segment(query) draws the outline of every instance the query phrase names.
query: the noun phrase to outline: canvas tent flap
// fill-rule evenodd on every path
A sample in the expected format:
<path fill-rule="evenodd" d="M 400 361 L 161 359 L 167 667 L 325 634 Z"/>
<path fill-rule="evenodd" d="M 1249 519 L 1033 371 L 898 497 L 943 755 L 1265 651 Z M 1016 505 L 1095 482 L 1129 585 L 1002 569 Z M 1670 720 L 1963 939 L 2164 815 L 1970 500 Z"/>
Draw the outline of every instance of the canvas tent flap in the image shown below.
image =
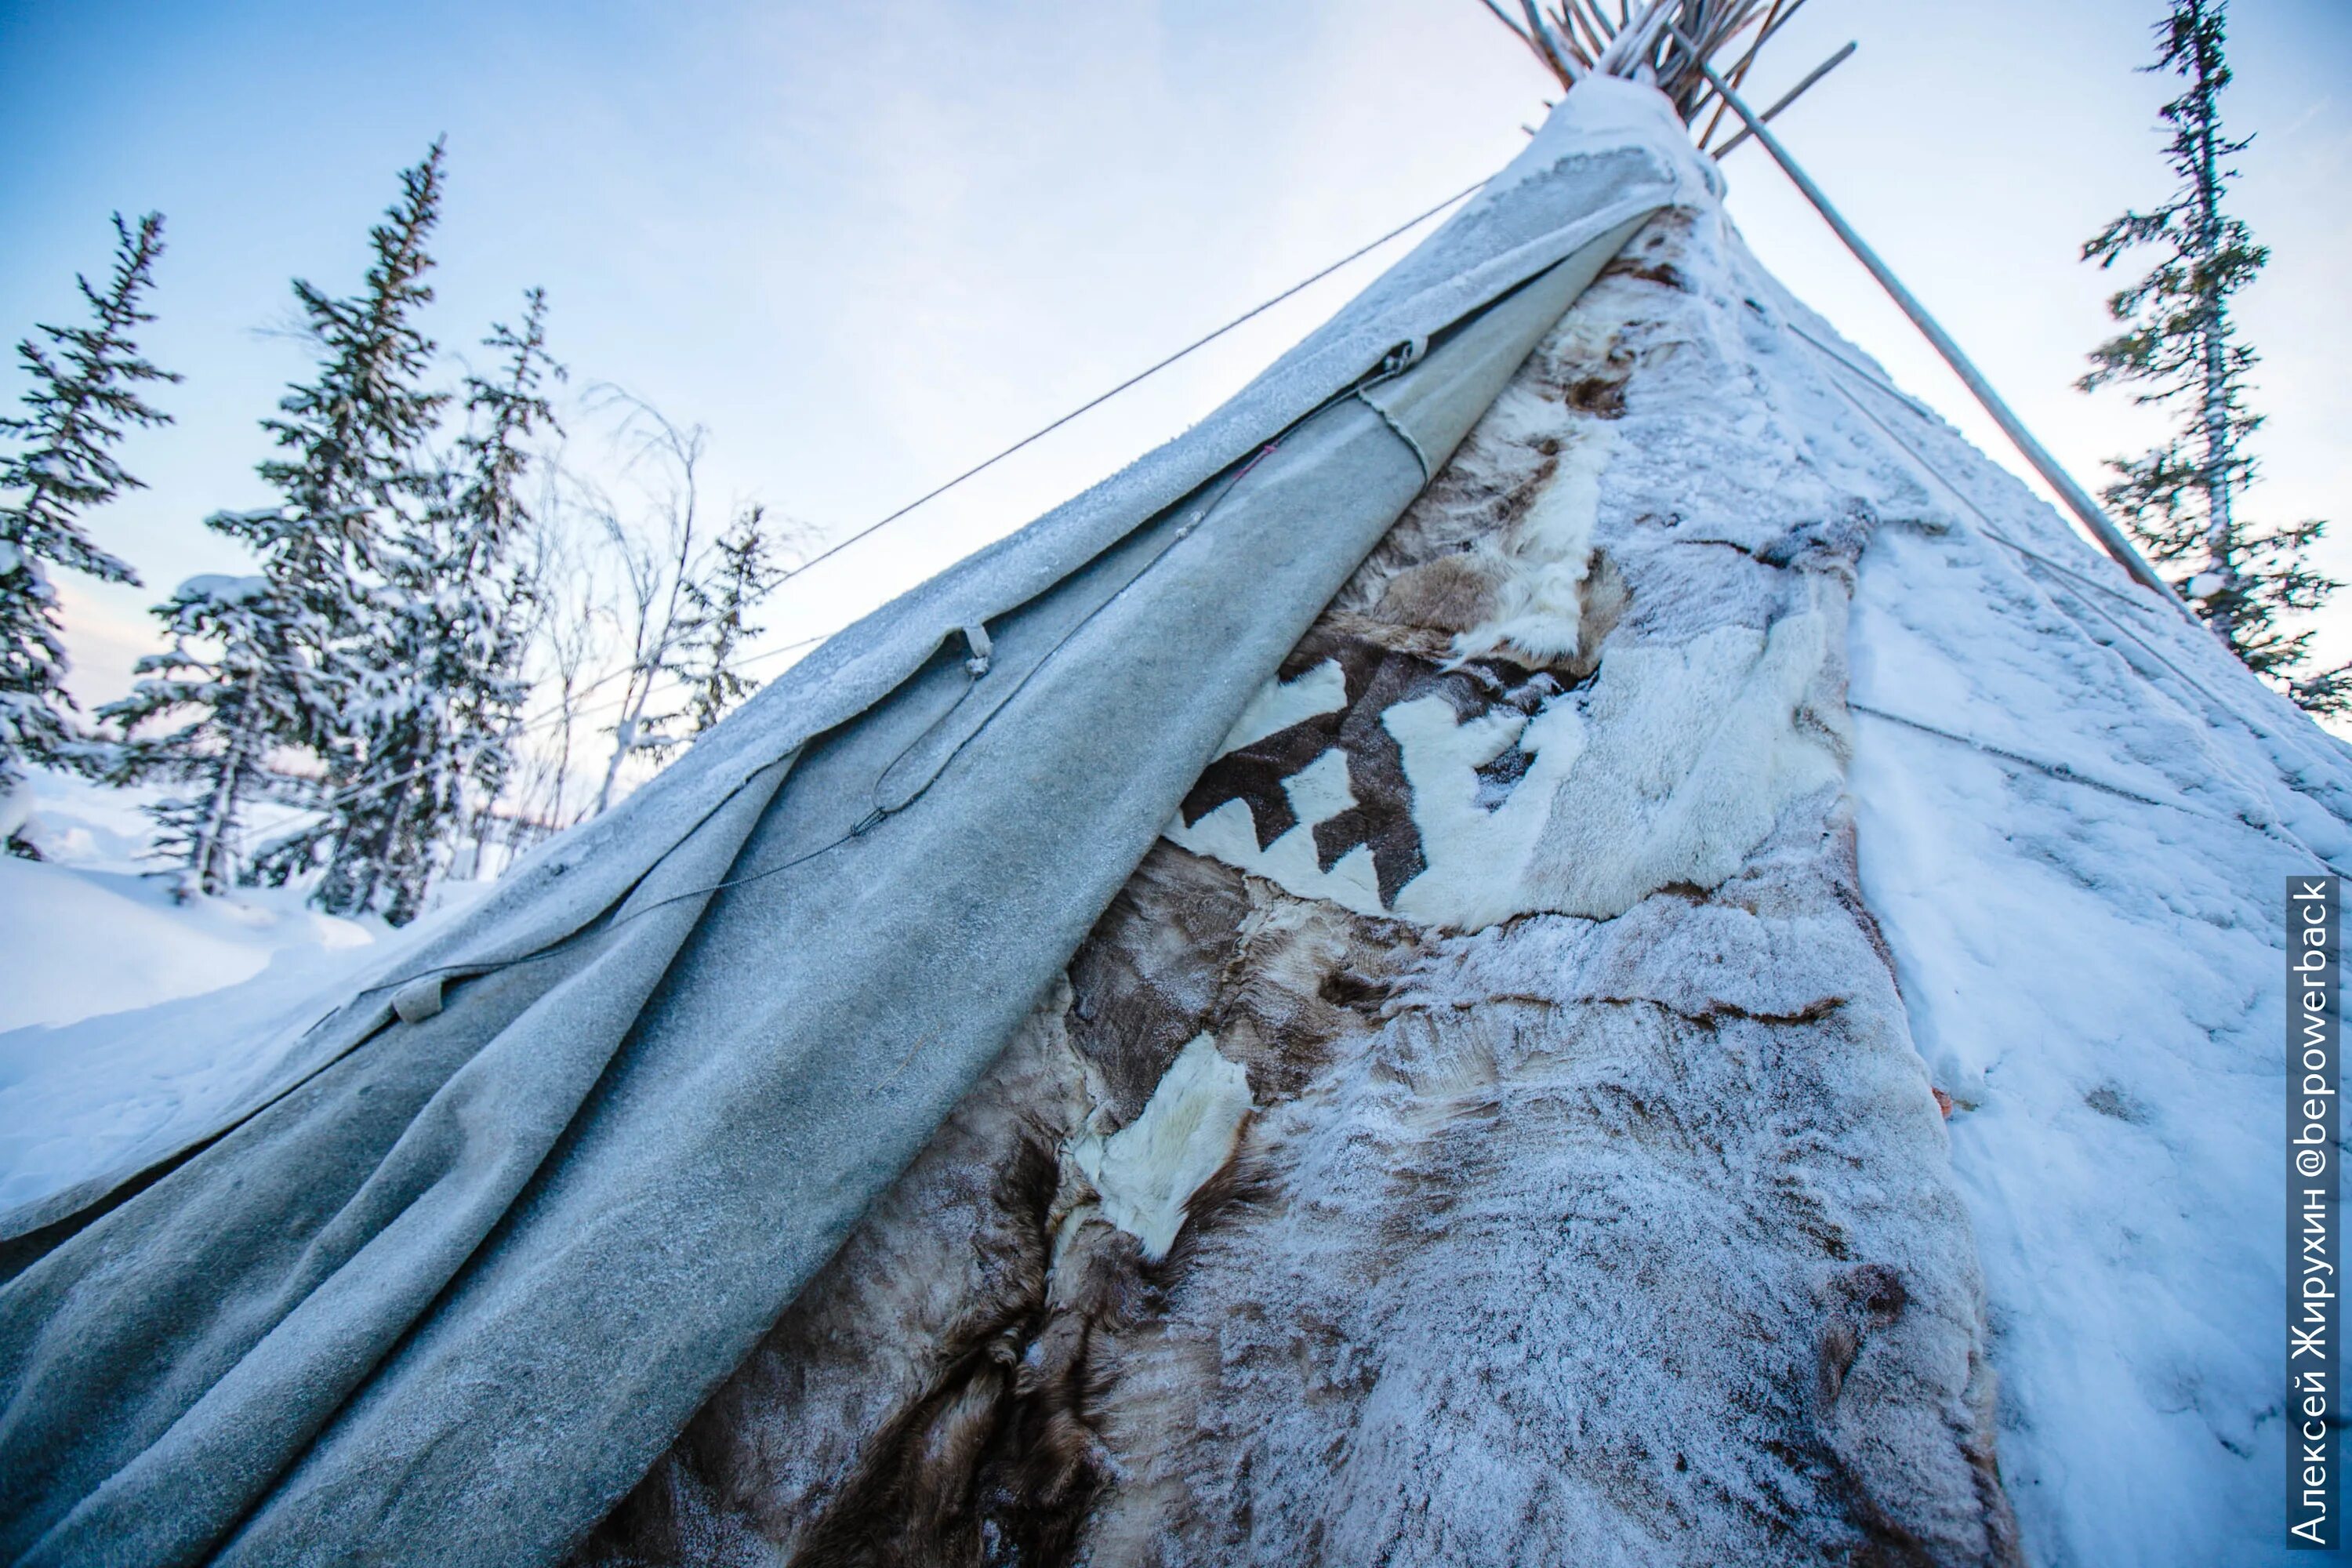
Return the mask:
<path fill-rule="evenodd" d="M 1613 258 L 1649 215 L 1630 218 L 1601 234 L 1574 257 L 1534 279 L 1464 323 L 1447 348 L 1459 363 L 1477 369 L 1444 375 L 1401 375 L 1367 384 L 1359 394 L 1415 452 L 1425 479 L 1433 477 L 1496 399 L 1528 349 L 1566 310 L 1609 258 Z"/>
<path fill-rule="evenodd" d="M 633 1016 L 663 976 L 763 802 L 748 791 L 680 846 L 640 889 L 643 918 L 625 920 L 540 963 L 508 966 L 455 992 L 441 1014 L 382 1036 L 383 1049 L 352 1053 L 15 1279 L 0 1313 L 0 1364 L 9 1398 L 0 1420 L 0 1531 L 20 1529 L 34 1497 L 79 1495 L 85 1514 L 109 1523 L 104 1549 L 68 1549 L 56 1561 L 194 1561 L 253 1501 L 246 1476 L 316 1429 L 373 1368 L 503 1215 L 604 1068 L 619 1036 L 589 1021 Z M 26 1542 L 0 1537 L 12 1558 Z"/>
<path fill-rule="evenodd" d="M 10 1217 L 30 1260 L 0 1297 L 0 1550 L 24 1563 L 548 1562 L 628 1488 L 917 1151 L 1063 966 L 1257 689 L 1542 335 L 1643 217 L 1707 180 L 1657 96 L 1606 81 L 1575 94 L 1512 171 L 1360 301 L 1187 437 L 857 625 L 761 696 L 633 800 L 534 857 L 493 900 L 304 1039 L 281 1073 L 179 1165 L 115 1201 L 128 1169 Z M 394 1014 L 393 994 L 436 973 L 441 1006 Z M 1410 370 L 1366 384 L 1395 344 L 1435 342 Z"/>

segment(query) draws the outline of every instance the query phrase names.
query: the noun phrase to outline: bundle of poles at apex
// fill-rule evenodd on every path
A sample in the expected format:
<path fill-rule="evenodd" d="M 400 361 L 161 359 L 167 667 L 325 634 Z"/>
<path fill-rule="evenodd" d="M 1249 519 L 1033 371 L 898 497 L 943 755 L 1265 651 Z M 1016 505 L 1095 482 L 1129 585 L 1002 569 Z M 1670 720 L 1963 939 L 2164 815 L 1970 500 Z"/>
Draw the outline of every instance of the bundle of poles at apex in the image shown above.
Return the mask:
<path fill-rule="evenodd" d="M 1568 89 L 1592 75 L 1618 76 L 1655 87 L 1667 97 L 1685 122 L 1696 125 L 1702 113 L 1708 115 L 1697 143 L 1720 157 L 1749 134 L 1736 118 L 1727 122 L 1724 97 L 1707 79 L 1710 65 L 1737 91 L 1762 48 L 1801 8 L 1805 0 L 1555 0 L 1548 8 L 1537 0 L 1518 0 L 1519 19 L 1502 0 L 1482 1 Z M 1769 121 L 1854 52 L 1851 42 L 1810 72 L 1759 117 Z M 1732 132 L 1718 145 L 1713 145 L 1719 129 Z"/>
<path fill-rule="evenodd" d="M 1499 0 L 1481 0 L 1569 89 L 1593 75 L 1617 76 L 1654 87 L 1670 100 L 1685 123 L 1696 127 L 1697 145 L 1718 160 L 1753 135 L 1929 342 L 2010 440 L 2093 538 L 2137 583 L 2184 616 L 2192 614 L 2106 513 L 2029 430 L 1958 345 L 1853 228 L 1767 127 L 1773 119 L 1856 50 L 1852 41 L 1820 64 L 1759 114 L 1741 100 L 1739 89 L 1763 47 L 1797 14 L 1805 0 L 1616 0 L 1613 23 L 1603 0 L 1554 0 L 1548 11 L 1539 0 L 1519 0 L 1524 21 L 1515 20 Z M 1732 133 L 1717 144 L 1714 138 L 1728 115 Z"/>

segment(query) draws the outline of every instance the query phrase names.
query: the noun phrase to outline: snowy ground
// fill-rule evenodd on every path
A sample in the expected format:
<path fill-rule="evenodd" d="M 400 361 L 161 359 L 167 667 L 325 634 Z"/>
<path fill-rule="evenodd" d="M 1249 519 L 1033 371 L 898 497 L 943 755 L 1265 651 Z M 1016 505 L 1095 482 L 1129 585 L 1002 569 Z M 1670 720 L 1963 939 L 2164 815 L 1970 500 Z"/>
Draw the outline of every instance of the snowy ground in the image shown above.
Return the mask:
<path fill-rule="evenodd" d="M 150 851 L 149 822 L 138 808 L 156 791 L 105 789 L 62 774 L 41 773 L 33 780 L 34 815 L 22 831 L 46 856 L 40 863 L 0 855 L 0 1208 L 56 1190 L 226 1103 L 267 1068 L 304 1011 L 322 1012 L 334 987 L 406 944 L 434 916 L 394 934 L 377 922 L 337 920 L 304 907 L 304 889 L 240 889 L 234 896 L 177 903 Z"/>
<path fill-rule="evenodd" d="M 372 943 L 381 928 L 306 910 L 300 889 L 241 889 L 236 897 L 175 903 L 169 877 L 150 854 L 150 824 L 139 808 L 160 789 L 107 789 L 58 773 L 42 773 L 34 781 L 35 812 L 23 832 L 44 853 L 43 862 L 0 858 L 0 1032 L 31 1025 L 59 1025 L 235 985 L 282 961 L 289 975 L 335 966 L 334 955 Z"/>

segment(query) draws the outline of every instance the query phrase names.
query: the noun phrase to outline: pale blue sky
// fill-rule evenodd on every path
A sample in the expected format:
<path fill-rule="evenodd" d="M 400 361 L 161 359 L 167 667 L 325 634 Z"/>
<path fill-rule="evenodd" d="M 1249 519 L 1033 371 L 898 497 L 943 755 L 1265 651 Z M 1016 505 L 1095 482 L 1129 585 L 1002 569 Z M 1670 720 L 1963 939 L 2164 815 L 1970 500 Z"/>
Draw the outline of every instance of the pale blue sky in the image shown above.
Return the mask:
<path fill-rule="evenodd" d="M 110 208 L 169 215 L 152 353 L 190 378 L 164 397 L 180 424 L 134 439 L 125 458 L 153 487 L 95 520 L 100 542 L 142 567 L 151 591 L 78 589 L 70 596 L 85 699 L 119 692 L 157 593 L 194 571 L 237 569 L 234 552 L 197 526 L 208 510 L 259 502 L 257 421 L 305 363 L 299 345 L 263 331 L 288 317 L 289 276 L 349 290 L 396 170 L 446 132 L 450 183 L 432 330 L 466 346 L 530 283 L 550 289 L 554 345 L 583 377 L 620 383 L 714 433 L 714 487 L 846 533 L 1505 161 L 1549 87 L 1474 0 L 1220 0 L 865 6 L 707 4 L 9 0 L 0 11 L 0 335 L 71 312 L 71 273 L 104 267 Z M 2119 208 L 2162 194 L 2153 110 L 2164 84 L 2137 74 L 2158 0 L 1811 0 L 1759 79 L 1764 98 L 1850 37 L 1862 50 L 1782 122 L 1788 142 L 2081 478 L 2144 435 L 2124 398 L 2073 392 L 2109 282 L 2074 259 L 2082 238 Z M 2336 0 L 2265 0 L 2235 18 L 2233 124 L 2256 133 L 2238 205 L 2277 257 L 2243 313 L 2266 365 L 2263 514 L 2336 516 L 2330 564 L 2351 577 L 2352 272 L 2352 10 Z M 772 643 L 828 629 L 1110 470 L 1199 416 L 1359 287 L 1385 258 L 1366 263 L 793 584 L 769 617 Z M 1732 209 L 1767 265 L 2005 462 L 2017 461 L 1760 153 L 1731 159 Z"/>

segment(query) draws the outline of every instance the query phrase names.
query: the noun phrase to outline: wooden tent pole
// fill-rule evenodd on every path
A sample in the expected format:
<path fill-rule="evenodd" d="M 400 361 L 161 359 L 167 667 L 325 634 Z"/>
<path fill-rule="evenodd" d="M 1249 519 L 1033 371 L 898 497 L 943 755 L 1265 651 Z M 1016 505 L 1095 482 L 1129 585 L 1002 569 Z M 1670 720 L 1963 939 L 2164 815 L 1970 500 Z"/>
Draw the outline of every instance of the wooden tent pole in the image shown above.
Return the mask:
<path fill-rule="evenodd" d="M 1763 122 L 1706 62 L 1700 60 L 1697 68 L 1844 243 L 1938 352 L 2013 445 L 2129 575 L 2195 621 L 2193 614 L 2100 508 L 2027 429 L 1958 346 L 1845 220 Z"/>
<path fill-rule="evenodd" d="M 1858 47 L 1857 42 L 1850 41 L 1843 47 L 1815 68 L 1779 100 L 1761 112 L 1760 121 L 1769 123 L 1814 85 L 1853 55 Z M 1752 133 L 1744 127 L 1710 155 L 1719 163 Z"/>

